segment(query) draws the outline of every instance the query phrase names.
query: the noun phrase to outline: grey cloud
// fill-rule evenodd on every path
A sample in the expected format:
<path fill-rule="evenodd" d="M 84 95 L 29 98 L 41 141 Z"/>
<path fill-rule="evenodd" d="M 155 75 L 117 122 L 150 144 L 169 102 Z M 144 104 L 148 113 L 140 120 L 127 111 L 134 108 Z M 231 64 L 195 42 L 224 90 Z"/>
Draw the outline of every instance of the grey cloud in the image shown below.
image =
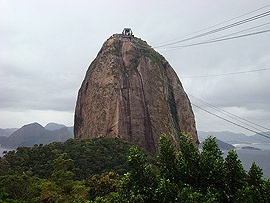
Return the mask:
<path fill-rule="evenodd" d="M 75 104 L 78 90 L 84 77 L 87 68 L 96 55 L 105 40 L 115 33 L 120 33 L 124 27 L 131 27 L 135 35 L 147 41 L 150 45 L 154 46 L 166 41 L 180 37 L 268 4 L 267 0 L 259 1 L 223 1 L 217 2 L 212 0 L 202 1 L 180 1 L 176 0 L 162 1 L 126 1 L 122 0 L 114 1 L 51 1 L 39 2 L 32 0 L 26 2 L 14 0 L 0 3 L 0 92 L 0 110 L 33 109 L 37 110 L 73 111 Z M 178 74 L 186 91 L 213 104 L 223 108 L 232 108 L 236 107 L 244 109 L 251 114 L 260 122 L 269 115 L 269 71 L 260 73 L 216 78 L 188 79 L 180 78 L 186 76 L 213 74 L 236 71 L 240 66 L 242 70 L 270 65 L 270 46 L 269 33 L 255 37 L 221 43 L 188 48 L 171 51 L 164 49 L 156 49 L 163 54 Z"/>

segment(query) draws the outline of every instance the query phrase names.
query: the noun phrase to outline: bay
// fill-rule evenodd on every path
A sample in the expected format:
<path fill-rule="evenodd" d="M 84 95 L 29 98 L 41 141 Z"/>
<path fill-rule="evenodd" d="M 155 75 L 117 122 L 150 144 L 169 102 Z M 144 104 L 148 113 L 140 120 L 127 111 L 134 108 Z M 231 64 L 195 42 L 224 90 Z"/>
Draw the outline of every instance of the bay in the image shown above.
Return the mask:
<path fill-rule="evenodd" d="M 255 162 L 259 167 L 263 169 L 263 173 L 264 178 L 270 179 L 270 144 L 268 143 L 250 143 L 248 144 L 234 144 L 235 148 L 236 146 L 236 151 L 241 162 L 243 166 L 246 171 L 250 171 L 249 170 L 253 162 Z M 247 147 L 245 146 L 257 148 L 262 149 L 260 150 L 256 150 L 242 149 L 242 147 Z M 224 155 L 222 156 L 226 157 L 228 153 L 228 151 L 224 151 Z"/>

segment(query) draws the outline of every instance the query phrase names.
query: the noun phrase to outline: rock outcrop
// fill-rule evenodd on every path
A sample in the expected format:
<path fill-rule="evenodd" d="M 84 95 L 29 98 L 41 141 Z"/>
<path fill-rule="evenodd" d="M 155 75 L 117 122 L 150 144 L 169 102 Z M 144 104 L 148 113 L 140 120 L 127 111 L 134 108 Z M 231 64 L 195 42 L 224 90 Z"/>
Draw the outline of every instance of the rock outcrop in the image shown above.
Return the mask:
<path fill-rule="evenodd" d="M 85 78 L 79 91 L 76 105 L 74 127 L 74 138 L 89 138 L 107 136 L 120 138 L 134 143 L 145 148 L 152 153 L 157 153 L 159 136 L 163 132 L 170 136 L 176 144 L 182 131 L 188 133 L 197 145 L 199 144 L 194 117 L 190 102 L 177 75 L 167 61 L 144 41 L 138 38 L 132 36 L 128 37 L 119 34 L 115 34 L 106 41 L 96 57 L 87 70 Z"/>

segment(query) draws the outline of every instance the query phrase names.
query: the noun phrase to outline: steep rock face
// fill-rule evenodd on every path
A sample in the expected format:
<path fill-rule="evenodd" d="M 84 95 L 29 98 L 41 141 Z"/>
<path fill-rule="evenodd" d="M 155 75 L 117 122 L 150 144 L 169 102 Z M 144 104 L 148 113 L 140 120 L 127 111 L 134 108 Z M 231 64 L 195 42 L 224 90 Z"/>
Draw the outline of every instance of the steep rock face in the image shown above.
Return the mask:
<path fill-rule="evenodd" d="M 147 45 L 147 43 L 135 37 L 127 38 L 121 35 L 116 34 L 109 38 L 104 44 L 97 56 L 88 69 L 84 80 L 79 91 L 76 105 L 74 127 L 74 138 L 89 138 L 105 136 L 117 137 L 134 143 L 139 145 L 154 153 L 158 153 L 158 140 L 161 132 L 168 134 L 176 144 L 177 143 L 181 132 L 187 132 L 198 146 L 198 140 L 194 117 L 190 102 L 183 88 L 179 79 L 174 71 L 167 61 L 159 54 Z"/>

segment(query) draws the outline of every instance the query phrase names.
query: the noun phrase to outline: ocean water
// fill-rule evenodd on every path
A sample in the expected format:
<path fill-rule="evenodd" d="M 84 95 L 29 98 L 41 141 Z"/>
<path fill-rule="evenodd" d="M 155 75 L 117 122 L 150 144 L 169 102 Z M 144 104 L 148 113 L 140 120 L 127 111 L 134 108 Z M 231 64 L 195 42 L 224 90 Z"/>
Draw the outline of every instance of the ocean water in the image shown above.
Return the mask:
<path fill-rule="evenodd" d="M 243 166 L 246 171 L 250 171 L 249 170 L 253 162 L 255 162 L 259 167 L 263 169 L 264 177 L 265 178 L 270 179 L 270 150 L 250 150 L 240 149 L 236 149 L 237 155 L 238 153 L 238 158 L 240 159 Z M 228 151 L 225 151 L 223 156 L 226 157 L 228 153 Z"/>
<path fill-rule="evenodd" d="M 236 146 L 236 151 L 240 160 L 241 160 L 243 166 L 246 171 L 248 171 L 250 168 L 253 162 L 255 162 L 259 167 L 263 169 L 264 177 L 265 178 L 270 179 L 270 143 L 251 143 L 249 144 L 234 144 L 235 148 Z M 256 150 L 240 149 L 245 146 L 248 146 L 258 148 L 262 150 Z M 225 157 L 229 151 L 225 151 L 224 154 Z"/>
<path fill-rule="evenodd" d="M 248 171 L 250 168 L 253 162 L 254 162 L 259 166 L 263 169 L 264 177 L 270 179 L 270 144 L 254 143 L 250 144 L 236 144 L 235 146 L 237 147 L 236 150 L 237 153 L 239 158 L 240 159 L 245 170 Z M 242 149 L 240 148 L 244 146 L 250 146 L 258 148 L 262 149 L 260 150 L 250 150 Z M 1 148 L 0 146 L 0 154 L 1 158 L 3 155 L 2 153 L 3 151 L 12 150 L 10 149 Z M 228 153 L 228 151 L 224 151 L 224 155 L 222 156 L 226 157 Z"/>

